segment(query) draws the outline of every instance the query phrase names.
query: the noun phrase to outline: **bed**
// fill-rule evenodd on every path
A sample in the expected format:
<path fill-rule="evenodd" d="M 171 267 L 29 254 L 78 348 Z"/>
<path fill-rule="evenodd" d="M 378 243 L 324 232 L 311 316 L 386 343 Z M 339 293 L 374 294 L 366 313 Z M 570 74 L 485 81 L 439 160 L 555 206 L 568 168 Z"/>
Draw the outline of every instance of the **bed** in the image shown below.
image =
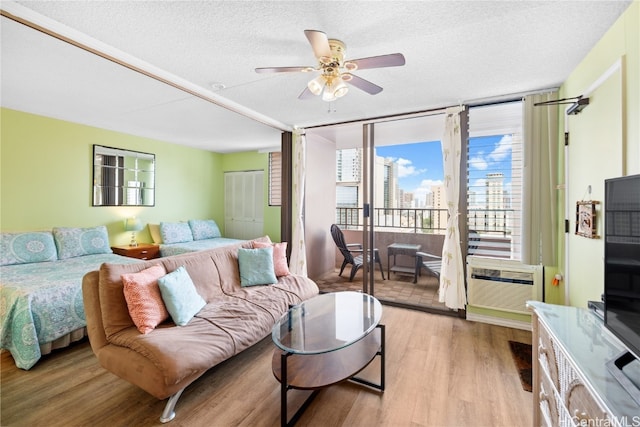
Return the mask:
<path fill-rule="evenodd" d="M 81 291 L 82 278 L 87 272 L 98 269 L 103 262 L 124 263 L 143 262 L 111 253 L 105 226 L 90 229 L 68 228 L 54 228 L 52 232 L 0 233 L 1 259 L 0 274 L 0 347 L 11 352 L 16 364 L 19 368 L 27 370 L 33 367 L 43 355 L 55 348 L 62 347 L 83 337 L 86 324 Z"/>
<path fill-rule="evenodd" d="M 154 242 L 160 245 L 160 255 L 163 257 L 198 251 L 211 249 L 243 242 L 246 241 L 230 238 L 222 237 L 219 228 L 214 220 L 190 220 L 187 222 L 162 222 L 159 224 L 149 224 L 150 233 Z"/>

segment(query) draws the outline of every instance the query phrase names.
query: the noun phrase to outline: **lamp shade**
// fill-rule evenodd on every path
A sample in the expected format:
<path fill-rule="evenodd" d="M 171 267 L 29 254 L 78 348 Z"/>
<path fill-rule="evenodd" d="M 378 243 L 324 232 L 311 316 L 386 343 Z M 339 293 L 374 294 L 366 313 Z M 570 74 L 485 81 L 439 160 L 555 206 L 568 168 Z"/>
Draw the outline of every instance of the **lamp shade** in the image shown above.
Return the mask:
<path fill-rule="evenodd" d="M 125 231 L 138 231 L 142 229 L 142 224 L 140 220 L 134 217 L 130 218 L 125 219 Z"/>
<path fill-rule="evenodd" d="M 320 95 L 325 85 L 325 79 L 323 75 L 321 75 L 317 77 L 308 82 L 308 87 L 311 92 L 315 95 Z"/>

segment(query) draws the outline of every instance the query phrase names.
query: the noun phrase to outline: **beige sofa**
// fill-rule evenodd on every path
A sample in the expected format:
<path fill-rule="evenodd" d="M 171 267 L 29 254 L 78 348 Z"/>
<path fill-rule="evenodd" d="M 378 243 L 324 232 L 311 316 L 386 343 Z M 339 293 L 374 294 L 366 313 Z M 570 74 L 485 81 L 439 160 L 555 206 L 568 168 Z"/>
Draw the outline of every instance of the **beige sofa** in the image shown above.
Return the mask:
<path fill-rule="evenodd" d="M 237 253 L 239 247 L 251 248 L 250 242 L 230 246 L 158 259 L 129 265 L 103 264 L 99 270 L 86 274 L 83 279 L 83 295 L 89 340 L 93 351 L 104 368 L 137 386 L 159 399 L 169 398 L 161 417 L 162 422 L 170 421 L 175 416 L 174 407 L 183 390 L 210 368 L 251 346 L 267 336 L 278 319 L 293 305 L 317 295 L 319 291 L 317 285 L 308 278 L 292 274 L 278 278 L 278 283 L 273 285 L 241 287 Z M 208 304 L 184 326 L 177 326 L 169 320 L 147 334 L 141 334 L 135 326 L 129 314 L 123 291 L 122 274 L 135 273 L 159 262 L 170 272 L 181 266 L 185 267 L 197 290 Z"/>

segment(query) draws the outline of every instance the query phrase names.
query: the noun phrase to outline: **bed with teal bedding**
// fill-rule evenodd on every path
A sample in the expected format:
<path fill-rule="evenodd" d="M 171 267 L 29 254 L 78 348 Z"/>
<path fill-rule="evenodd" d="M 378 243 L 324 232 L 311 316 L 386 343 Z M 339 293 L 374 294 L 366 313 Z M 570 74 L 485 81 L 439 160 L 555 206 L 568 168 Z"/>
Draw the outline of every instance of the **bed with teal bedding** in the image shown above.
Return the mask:
<path fill-rule="evenodd" d="M 102 263 L 133 263 L 142 261 L 111 253 L 105 227 L 88 229 L 54 228 L 55 242 L 52 232 L 12 233 L 1 233 L 0 238 L 0 347 L 11 352 L 17 367 L 24 369 L 32 368 L 46 351 L 47 345 L 86 327 L 81 288 L 83 276 L 90 271 L 97 270 Z"/>
<path fill-rule="evenodd" d="M 160 253 L 162 257 L 170 256 L 190 252 L 206 250 L 243 242 L 246 240 L 241 240 L 222 237 L 219 228 L 214 220 L 190 220 L 187 222 L 161 222 L 158 227 L 157 236 L 154 241 L 160 244 Z M 157 233 L 151 231 L 152 236 Z"/>

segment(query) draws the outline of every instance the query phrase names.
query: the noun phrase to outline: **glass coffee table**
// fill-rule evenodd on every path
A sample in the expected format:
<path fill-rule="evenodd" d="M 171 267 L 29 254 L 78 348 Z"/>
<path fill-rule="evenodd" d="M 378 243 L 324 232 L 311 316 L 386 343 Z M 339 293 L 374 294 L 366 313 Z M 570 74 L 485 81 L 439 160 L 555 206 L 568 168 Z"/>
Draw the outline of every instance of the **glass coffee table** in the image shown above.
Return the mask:
<path fill-rule="evenodd" d="M 357 292 L 337 292 L 321 294 L 298 305 L 292 306 L 273 327 L 272 338 L 277 347 L 274 352 L 272 360 L 273 374 L 281 384 L 281 425 L 285 426 L 294 424 L 321 389 L 348 379 L 384 392 L 384 372 L 385 330 L 384 325 L 379 323 L 382 312 L 382 306 L 378 300 L 372 296 Z M 295 414 L 288 421 L 287 404 L 287 393 L 290 389 L 313 390 L 312 394 L 308 397 Z M 380 356 L 380 383 L 376 384 L 355 376 L 373 361 L 376 356 Z"/>

